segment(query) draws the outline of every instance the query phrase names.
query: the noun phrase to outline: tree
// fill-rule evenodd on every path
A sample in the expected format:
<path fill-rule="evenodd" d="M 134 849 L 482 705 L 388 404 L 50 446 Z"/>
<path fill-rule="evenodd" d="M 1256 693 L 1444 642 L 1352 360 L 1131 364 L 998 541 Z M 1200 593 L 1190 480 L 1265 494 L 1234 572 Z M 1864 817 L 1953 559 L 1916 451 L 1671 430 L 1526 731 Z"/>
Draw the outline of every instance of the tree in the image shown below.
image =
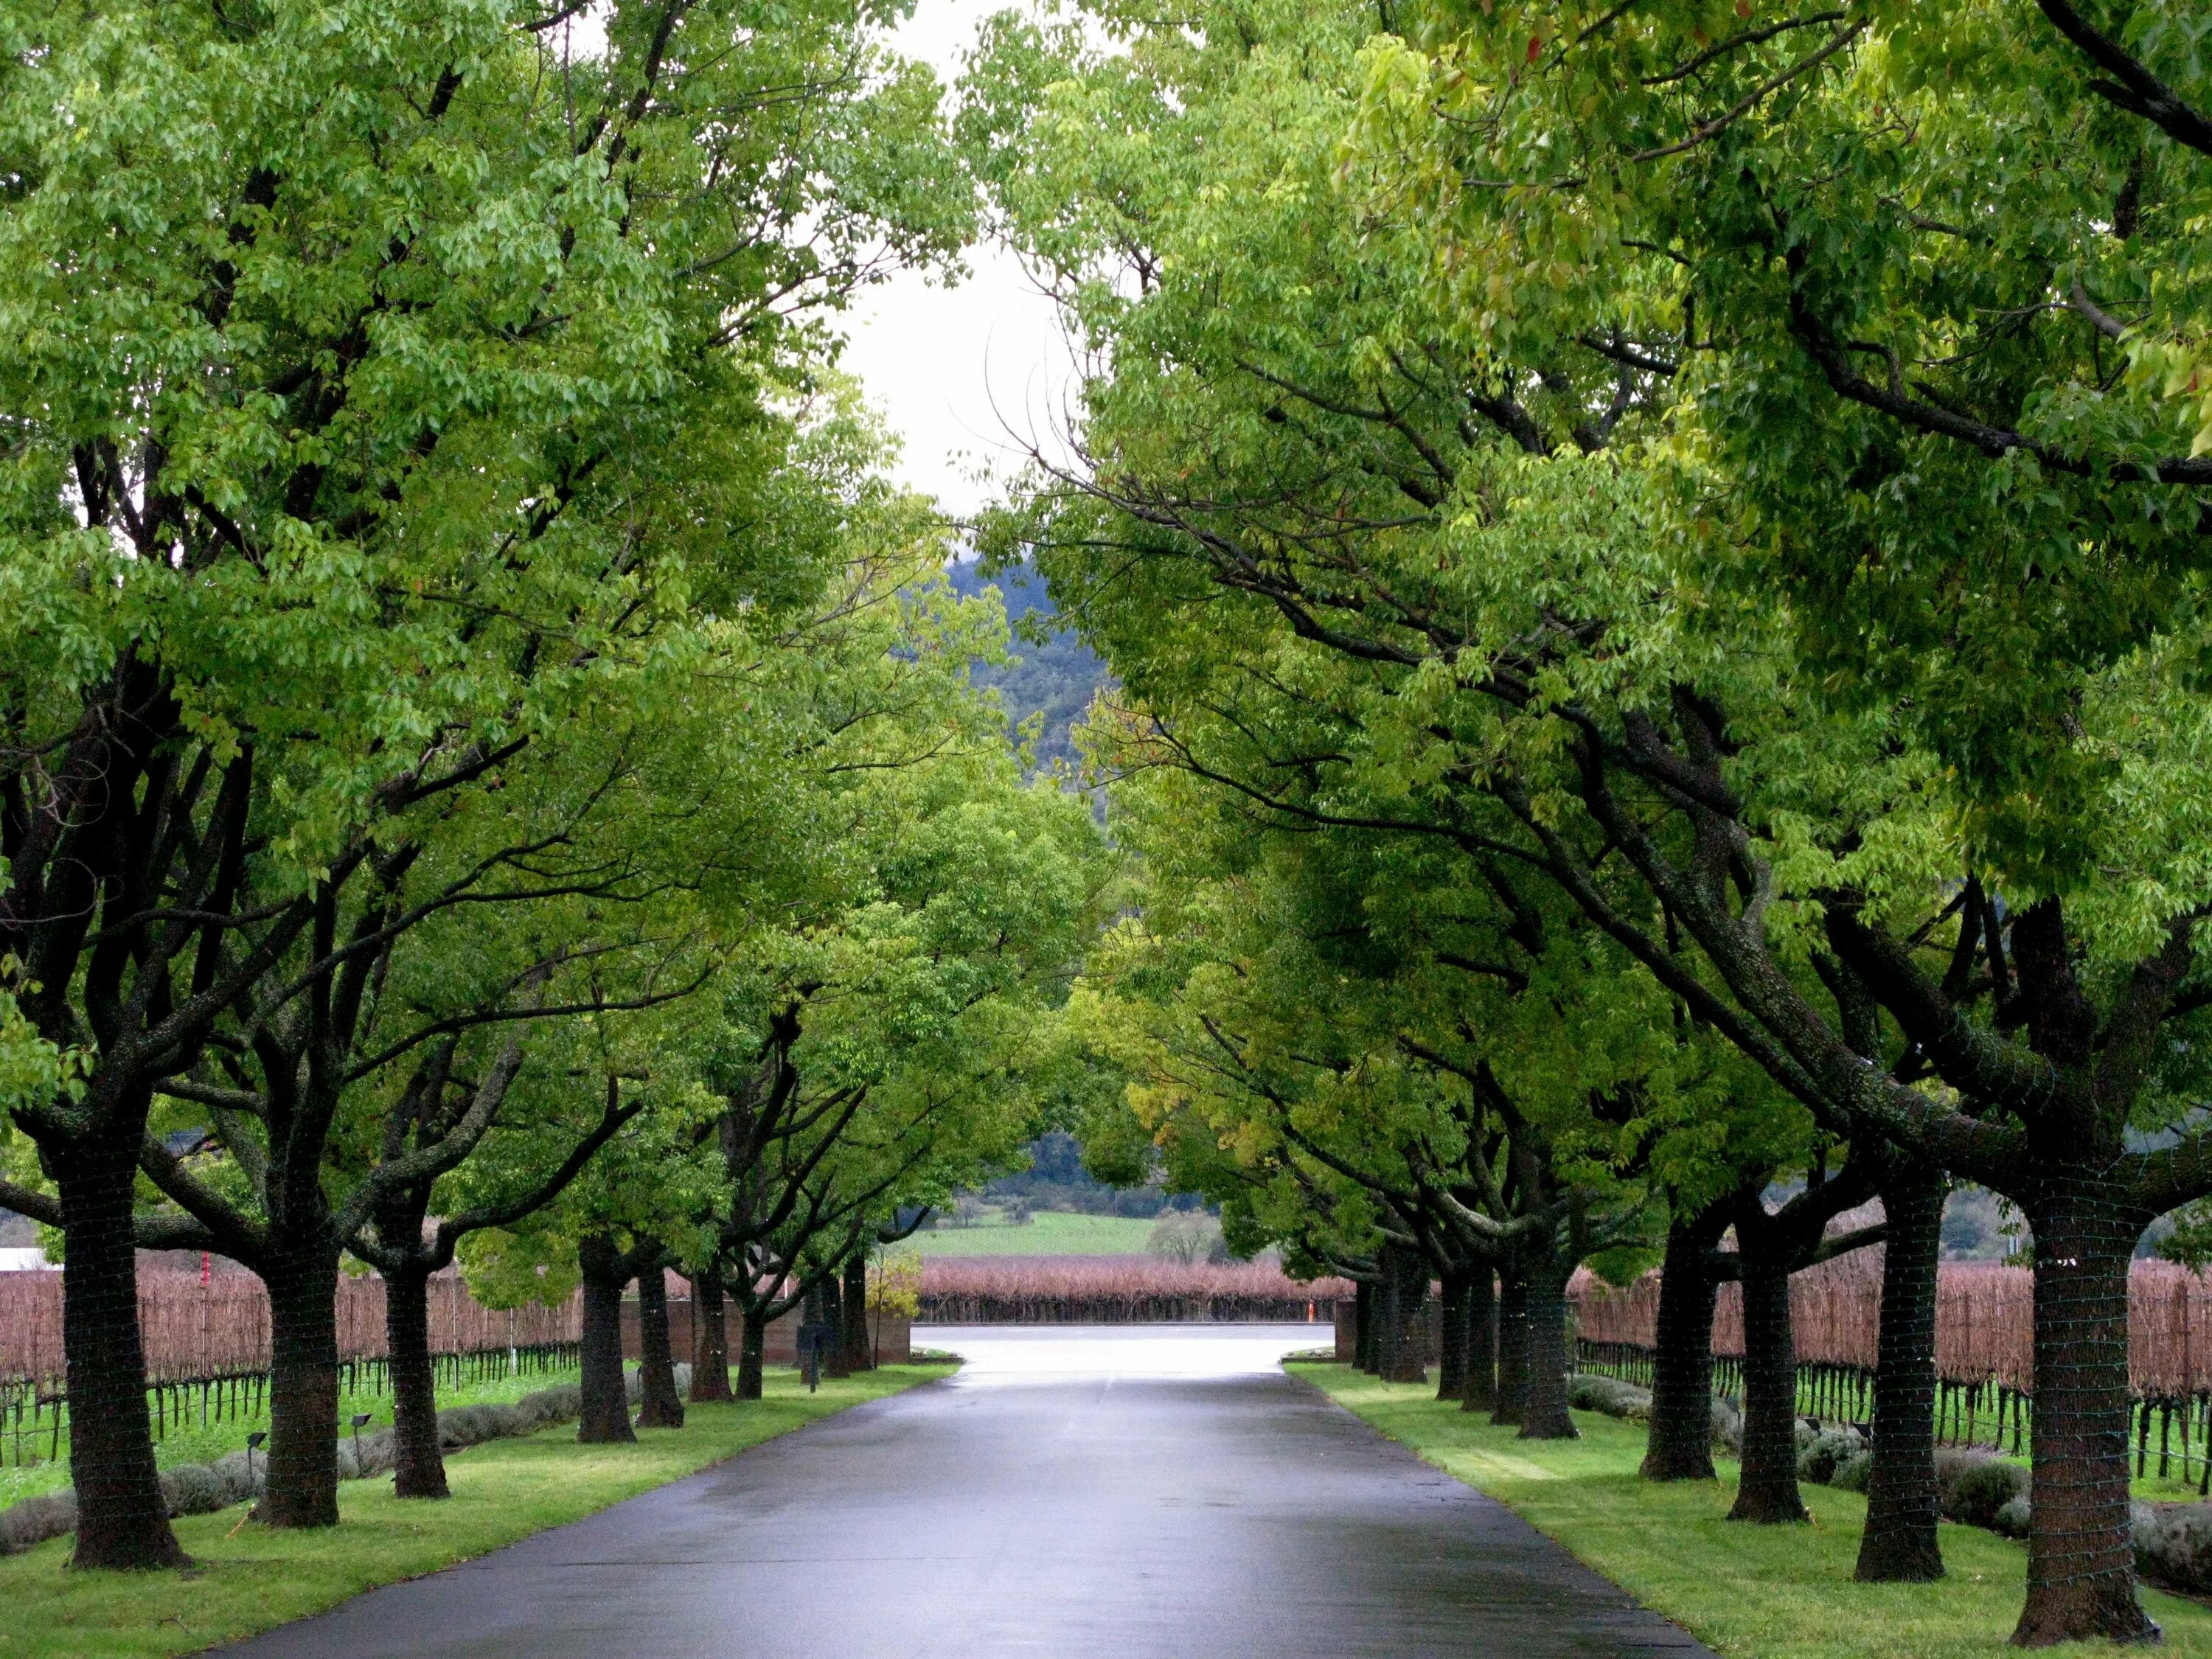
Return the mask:
<path fill-rule="evenodd" d="M 204 1142 L 221 1154 L 204 1172 L 150 1136 L 140 1161 L 158 1188 L 201 1225 L 198 1243 L 250 1266 L 269 1286 L 271 1316 L 270 1444 L 262 1517 L 275 1525 L 331 1525 L 337 1522 L 338 1359 L 333 1300 L 342 1252 L 380 1255 L 397 1274 L 401 1318 L 420 1300 L 423 1273 L 450 1258 L 451 1244 L 422 1249 L 420 1228 L 436 1180 L 474 1153 L 499 1121 L 535 1026 L 552 1017 L 605 1016 L 684 996 L 709 971 L 653 940 L 684 935 L 680 908 L 639 901 L 678 879 L 641 856 L 641 826 L 592 822 L 594 812 L 625 795 L 599 768 L 587 768 L 580 800 L 539 787 L 550 744 L 501 769 L 490 836 L 454 834 L 451 821 L 416 833 L 368 863 L 359 892 L 325 883 L 302 951 L 288 951 L 216 1021 L 193 1073 L 155 1085 L 179 1106 L 155 1115 L 156 1130 L 172 1127 L 174 1111 L 213 1125 Z M 532 1185 L 543 1185 L 620 1124 L 617 1103 L 593 1123 L 588 1117 Z M 454 1074 L 461 1036 L 489 1031 L 468 1073 Z M 711 814 L 720 798 L 710 788 L 702 802 L 663 803 Z M 434 1409 L 415 1395 L 416 1425 Z M 388 1245 L 362 1243 L 373 1226 Z"/>
<path fill-rule="evenodd" d="M 1397 838 L 1339 832 L 1260 835 L 1233 800 L 1144 752 L 1138 738 L 1114 796 L 1121 838 L 1144 855 L 1143 923 L 1128 922 L 1094 963 L 1083 1008 L 1100 1047 L 1130 1076 L 1137 1115 L 1180 1156 L 1176 1174 L 1219 1200 L 1239 1235 L 1335 1258 L 1376 1286 L 1376 1363 L 1389 1380 L 1417 1380 L 1423 1368 L 1414 1323 L 1433 1268 L 1460 1297 L 1497 1267 L 1506 1288 L 1499 1410 L 1533 1438 L 1572 1434 L 1565 1405 L 1565 1288 L 1585 1258 L 1638 1240 L 1645 1226 L 1647 1154 L 1628 1127 L 1645 1097 L 1672 1092 L 1673 1043 L 1650 1021 L 1665 1000 L 1610 974 L 1602 939 L 1553 928 L 1526 905 L 1507 906 L 1484 874 Z M 1322 1243 L 1311 1226 L 1317 1209 L 1345 1240 Z"/>
<path fill-rule="evenodd" d="M 1705 578 L 1733 592 L 1781 587 L 1804 669 L 1878 714 L 1887 743 L 1937 769 L 1957 827 L 1940 884 L 1923 872 L 1917 915 L 1882 915 L 1896 890 L 1824 838 L 1831 872 L 1808 883 L 1849 983 L 1840 1000 L 1875 1004 L 1902 1030 L 1908 1076 L 1939 1075 L 1967 1108 L 1919 1133 L 1911 1102 L 1885 1102 L 1915 1156 L 1949 1136 L 1960 1174 L 1997 1181 L 2057 1244 L 2039 1276 L 2039 1489 L 2067 1494 L 2036 1516 L 2020 1642 L 2146 1634 L 2124 1539 L 2123 1271 L 2141 1226 L 2199 1188 L 2194 1149 L 2138 1164 L 2123 1138 L 2128 1121 L 2174 1122 L 2160 1030 L 2186 1031 L 2202 887 L 2163 850 L 2194 812 L 2166 789 L 2196 775 L 2190 692 L 2171 673 L 2195 648 L 2203 504 L 2203 275 L 2188 234 L 2207 189 L 2204 75 L 2163 7 L 2042 3 L 1929 12 L 1858 8 L 1738 28 L 1689 5 L 1622 15 L 1510 8 L 1456 21 L 1430 51 L 1390 42 L 1371 58 L 1365 153 L 1432 234 L 1470 257 L 1440 260 L 1462 295 L 1486 295 L 1486 330 L 1602 356 L 1676 383 L 1683 403 Z M 1761 939 L 1686 891 L 1679 863 L 1646 858 L 1672 906 L 1789 1060 L 1882 1116 L 1850 1074 L 1850 1007 L 1825 1021 L 1779 991 Z M 1741 770 L 1748 699 L 1710 673 L 1699 690 L 1711 718 L 1655 730 L 1644 761 L 1668 766 L 1717 735 Z M 1754 849 L 1775 823 L 1759 802 L 1697 793 L 1692 813 Z M 1869 817 L 1923 824 L 1900 768 L 1895 811 L 1870 811 L 1871 790 L 1836 814 L 1862 839 Z M 2104 831 L 2146 777 L 2159 780 L 2120 859 Z"/>
<path fill-rule="evenodd" d="M 707 1090 L 721 1103 L 717 1133 L 726 1183 L 715 1207 L 726 1281 L 744 1318 L 738 1397 L 758 1397 L 761 1340 L 768 1323 L 811 1295 L 823 1296 L 877 1244 L 912 1229 L 927 1211 L 1007 1168 L 1036 1129 L 1036 1109 L 1023 1084 L 1023 1060 L 1036 1050 L 1035 1021 L 1057 1003 L 1100 912 L 1109 866 L 1080 798 L 1019 779 L 995 730 L 975 747 L 936 750 L 893 765 L 878 771 L 861 851 L 869 873 L 862 893 L 760 943 L 737 975 L 698 1064 Z M 927 702 L 915 704 L 916 732 L 944 729 Z M 969 714 L 995 719 L 994 708 L 969 702 Z"/>
<path fill-rule="evenodd" d="M 1431 840 L 1551 885 L 1812 1115 L 1824 1133 L 1874 1154 L 1892 1137 L 1912 1149 L 1891 1173 L 1940 1170 L 1951 1147 L 1899 1130 L 1923 1109 L 1914 1055 L 1877 1112 L 1867 1110 L 1866 1067 L 1896 1036 L 1833 954 L 1778 937 L 1759 988 L 1799 1010 L 1832 998 L 1858 1048 L 1838 1042 L 1824 1070 L 1787 1064 L 1759 1025 L 1698 979 L 1695 961 L 1757 927 L 1796 927 L 1698 813 L 1737 788 L 1743 744 L 1721 719 L 1765 720 L 1772 778 L 1806 761 L 1772 801 L 1793 853 L 1809 818 L 1843 847 L 1881 824 L 1854 877 L 1930 830 L 1923 760 L 1887 751 L 1895 729 L 1798 672 L 1791 617 L 1676 556 L 1705 548 L 1649 445 L 1644 413 L 1671 394 L 1672 367 L 1597 331 L 1579 290 L 1552 308 L 1540 289 L 1510 329 L 1473 328 L 1455 293 L 1437 293 L 1427 228 L 1364 216 L 1333 190 L 1349 100 L 1346 37 L 1300 10 L 1272 35 L 1245 14 L 1208 41 L 1149 35 L 1130 53 L 1068 68 L 1039 40 L 1009 33 L 974 94 L 970 130 L 988 152 L 1009 230 L 1058 272 L 1073 315 L 1114 366 L 1085 386 L 1087 459 L 1001 523 L 1007 546 L 1033 545 L 1064 611 L 1081 617 L 1146 722 L 1149 763 L 1176 764 L 1240 797 L 1257 821 L 1305 834 L 1335 827 Z M 1692 923 L 1653 873 L 1639 813 L 1666 824 L 1669 854 L 1705 858 L 1715 892 L 1737 880 L 1745 896 Z M 1940 951 L 1951 942 L 1921 923 L 1956 890 L 1959 868 L 1894 860 L 1882 876 L 1919 911 L 1899 931 Z M 1609 767 L 1634 778 L 1635 798 L 1578 823 Z M 1932 1557 L 1933 1510 L 1876 1512 L 1920 1534 L 1902 1561 Z M 1668 721 L 1719 708 L 1682 754 L 1668 749 Z M 1924 1258 L 1893 1260 L 1892 1289 L 1910 1288 Z M 1632 271 L 1614 287 L 1622 305 L 1641 301 Z M 1910 1297 L 1889 1298 L 1909 1330 Z"/>
<path fill-rule="evenodd" d="M 665 1097 L 659 1168 L 639 1164 L 635 1152 L 589 1177 L 555 1213 L 522 1229 L 528 1258 L 577 1253 L 593 1330 L 609 1328 L 624 1283 L 666 1258 L 726 1291 L 744 1320 L 737 1398 L 758 1398 L 764 1327 L 805 1297 L 821 1302 L 876 1243 L 918 1224 L 928 1206 L 1004 1168 L 1035 1127 L 1019 1073 L 1035 1015 L 1057 1000 L 1097 915 L 1109 864 L 1081 799 L 1018 777 L 997 705 L 969 685 L 969 663 L 1003 648 L 1003 617 L 994 603 L 957 600 L 931 573 L 939 549 L 926 538 L 860 563 L 834 607 L 782 636 L 794 654 L 775 672 L 776 699 L 750 690 L 756 706 L 776 708 L 777 832 L 794 842 L 780 887 L 746 903 L 722 903 L 704 923 L 718 968 L 714 987 L 673 1021 L 653 1014 L 624 1062 Z M 620 1364 L 599 1341 L 594 1386 L 611 1400 Z M 700 834 L 719 845 L 727 832 L 711 823 Z"/>
<path fill-rule="evenodd" d="M 533 1147 L 519 1160 L 531 1184 L 511 1188 L 496 1199 L 441 1218 L 425 1233 L 434 1179 L 422 1179 L 396 1188 L 372 1217 L 374 1243 L 356 1236 L 348 1248 L 375 1267 L 386 1283 L 387 1348 L 394 1403 L 395 1497 L 441 1498 L 449 1496 L 437 1420 L 434 1365 L 428 1334 L 428 1288 L 429 1278 L 452 1266 L 462 1241 L 484 1229 L 513 1225 L 556 1199 L 603 1146 L 642 1109 L 623 1100 L 619 1079 L 610 1079 L 601 1115 L 579 1135 L 552 1126 L 548 1138 L 566 1150 L 557 1160 Z M 440 1132 L 440 1103 L 426 1087 L 389 1119 L 384 1159 L 388 1165 L 407 1153 L 410 1137 Z"/>
<path fill-rule="evenodd" d="M 10 884 L 0 913 L 18 1006 L 56 1054 L 82 1056 L 81 1087 L 17 1103 L 14 1122 L 36 1141 L 64 1218 L 81 1565 L 149 1566 L 179 1561 L 155 1482 L 133 1320 L 131 1193 L 156 1079 L 191 1071 L 220 1014 L 312 935 L 325 891 L 375 863 L 383 823 L 484 779 L 532 736 L 534 718 L 648 619 L 716 591 L 670 560 L 641 568 L 623 533 L 641 477 L 687 464 L 680 433 L 713 406 L 725 428 L 765 419 L 761 372 L 805 344 L 793 319 L 893 263 L 944 252 L 958 240 L 967 199 L 935 131 L 929 76 L 878 62 L 850 8 L 829 3 L 756 30 L 730 6 L 668 0 L 612 7 L 603 57 L 563 64 L 549 21 L 525 4 L 452 9 L 368 0 L 336 32 L 311 8 L 179 11 L 145 5 L 14 21 L 0 119 L 21 192 L 9 216 L 0 398 L 17 433 L 8 451 L 7 812 Z"/>
<path fill-rule="evenodd" d="M 1499 9 L 1453 24 L 1432 56 L 1405 38 L 1382 37 L 1370 57 L 1362 136 L 1379 190 L 1443 188 L 1415 212 L 1423 234 L 1455 249 L 1455 309 L 1488 292 L 1487 332 L 1568 355 L 1630 360 L 1677 382 L 1735 501 L 1759 507 L 1766 530 L 1740 559 L 1740 579 L 1787 587 L 1808 652 L 1895 699 L 1899 719 L 1962 772 L 1984 837 L 2013 871 L 2063 883 L 2078 856 L 2067 815 L 2031 812 L 2021 788 L 2095 790 L 2095 771 L 2067 732 L 2064 710 L 2084 681 L 2166 629 L 2198 571 L 2206 406 L 2191 386 L 2208 299 L 2187 230 L 2207 191 L 2204 79 L 2162 4 L 1990 3 L 1930 14 L 1868 7 L 1739 25 L 1702 6 Z M 1434 76 L 1440 99 L 1416 111 L 1416 82 Z M 1437 167 L 1498 188 L 1444 184 Z"/>

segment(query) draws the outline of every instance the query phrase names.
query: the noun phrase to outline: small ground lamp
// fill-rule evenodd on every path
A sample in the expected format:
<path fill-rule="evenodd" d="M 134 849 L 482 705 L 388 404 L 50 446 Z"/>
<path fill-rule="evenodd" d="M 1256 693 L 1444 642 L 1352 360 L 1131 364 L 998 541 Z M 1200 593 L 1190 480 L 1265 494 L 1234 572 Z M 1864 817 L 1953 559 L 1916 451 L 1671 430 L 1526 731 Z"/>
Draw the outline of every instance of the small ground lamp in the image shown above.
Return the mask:
<path fill-rule="evenodd" d="M 371 1420 L 371 1413 L 357 1413 L 351 1415 L 350 1421 L 356 1459 L 356 1473 L 357 1477 L 363 1474 L 360 1441 L 360 1430 Z"/>
<path fill-rule="evenodd" d="M 253 1455 L 266 1442 L 267 1431 L 256 1431 L 249 1433 L 246 1439 L 248 1486 L 252 1487 L 253 1474 Z"/>

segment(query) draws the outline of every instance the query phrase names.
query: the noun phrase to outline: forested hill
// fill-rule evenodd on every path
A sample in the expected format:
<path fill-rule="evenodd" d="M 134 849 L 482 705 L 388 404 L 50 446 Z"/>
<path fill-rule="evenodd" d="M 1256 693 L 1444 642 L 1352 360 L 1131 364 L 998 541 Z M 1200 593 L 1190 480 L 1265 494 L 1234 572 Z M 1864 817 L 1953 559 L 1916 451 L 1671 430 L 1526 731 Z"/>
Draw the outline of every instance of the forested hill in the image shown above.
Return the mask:
<path fill-rule="evenodd" d="M 1054 629 L 1042 644 L 1020 638 L 1021 624 L 1027 617 L 1048 621 L 1056 614 L 1043 582 L 1024 564 L 987 580 L 974 560 L 963 560 L 949 568 L 952 586 L 961 595 L 973 597 L 991 585 L 998 587 L 1017 632 L 1012 662 L 978 670 L 978 683 L 998 689 L 1012 724 L 1042 710 L 1044 726 L 1036 746 L 1036 761 L 1042 767 L 1058 760 L 1076 761 L 1070 727 L 1083 714 L 1097 687 L 1109 677 L 1103 662 L 1071 632 Z"/>

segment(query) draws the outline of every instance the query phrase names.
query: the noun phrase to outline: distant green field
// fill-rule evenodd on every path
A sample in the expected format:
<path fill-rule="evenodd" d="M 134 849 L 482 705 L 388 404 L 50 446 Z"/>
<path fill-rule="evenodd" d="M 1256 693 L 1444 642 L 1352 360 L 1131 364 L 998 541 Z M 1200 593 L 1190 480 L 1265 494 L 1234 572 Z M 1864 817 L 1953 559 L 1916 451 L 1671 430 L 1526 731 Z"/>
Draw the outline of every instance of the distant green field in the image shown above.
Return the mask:
<path fill-rule="evenodd" d="M 899 1248 L 911 1248 L 924 1256 L 1018 1256 L 1057 1255 L 1141 1255 L 1154 1224 L 1152 1220 L 1054 1212 L 1038 1212 L 1026 1225 L 1007 1225 L 995 1212 L 965 1229 L 942 1223 L 935 1229 L 916 1234 Z"/>

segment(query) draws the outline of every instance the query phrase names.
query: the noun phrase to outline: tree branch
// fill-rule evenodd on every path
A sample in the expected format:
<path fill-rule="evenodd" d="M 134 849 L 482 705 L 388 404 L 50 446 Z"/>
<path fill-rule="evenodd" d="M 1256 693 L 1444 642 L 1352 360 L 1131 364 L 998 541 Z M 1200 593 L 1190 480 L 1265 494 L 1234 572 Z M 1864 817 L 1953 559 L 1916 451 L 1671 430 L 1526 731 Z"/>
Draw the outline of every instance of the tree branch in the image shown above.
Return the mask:
<path fill-rule="evenodd" d="M 2154 123 L 2176 142 L 2212 157 L 2212 121 L 2191 106 L 2134 57 L 2092 26 L 2065 0 L 2036 0 L 2045 17 L 2089 58 L 2117 78 L 2118 84 L 2100 80 L 2089 81 L 2090 88 L 2117 106 Z"/>

